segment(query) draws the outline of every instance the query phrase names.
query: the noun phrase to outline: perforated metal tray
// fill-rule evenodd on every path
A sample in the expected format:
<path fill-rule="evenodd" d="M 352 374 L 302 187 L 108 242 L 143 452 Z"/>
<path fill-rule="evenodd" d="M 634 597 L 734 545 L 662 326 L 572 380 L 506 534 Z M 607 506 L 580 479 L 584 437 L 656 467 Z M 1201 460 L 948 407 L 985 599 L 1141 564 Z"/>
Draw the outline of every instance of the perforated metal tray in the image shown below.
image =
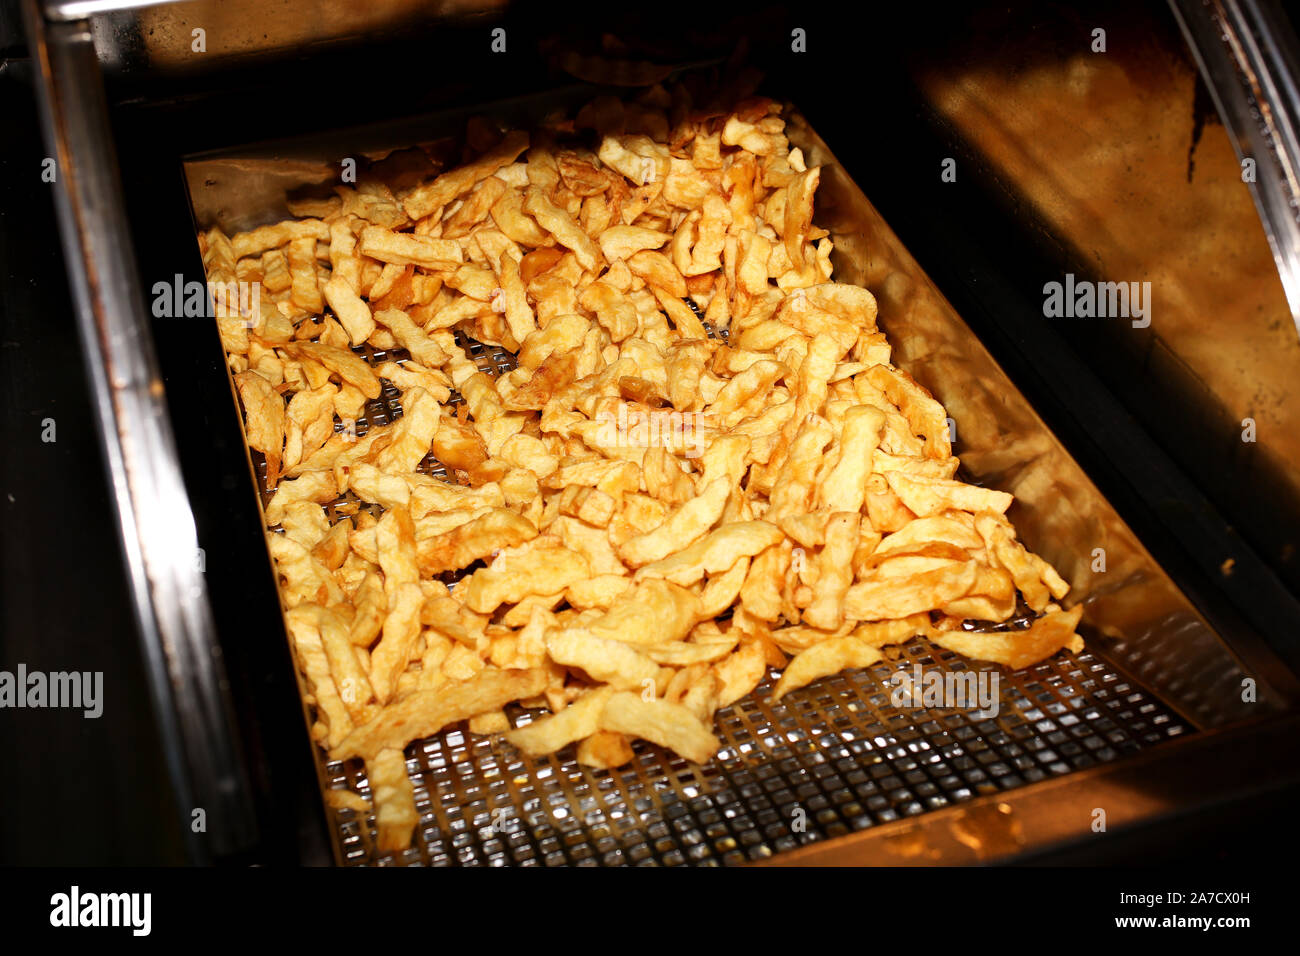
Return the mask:
<path fill-rule="evenodd" d="M 614 771 L 593 770 L 572 760 L 572 748 L 542 759 L 525 758 L 501 738 L 474 736 L 459 728 L 412 744 L 405 753 L 421 816 L 415 846 L 401 855 L 375 858 L 372 817 L 336 810 L 333 837 L 344 865 L 727 865 L 759 860 L 795 847 L 912 816 L 1103 763 L 1188 733 L 1189 726 L 1155 698 L 1094 653 L 1063 654 L 1023 672 L 1001 674 L 998 716 L 980 720 L 968 709 L 902 709 L 891 704 L 892 677 L 899 669 L 943 672 L 987 669 L 919 639 L 897 649 L 874 667 L 830 677 L 769 704 L 771 680 L 715 717 L 723 748 L 707 766 L 695 765 L 654 745 L 637 742 L 632 764 Z M 369 792 L 360 760 L 326 765 L 327 785 Z M 509 715 L 516 727 L 544 713 L 515 710 Z"/>
<path fill-rule="evenodd" d="M 499 736 L 473 736 L 463 725 L 406 747 L 407 766 L 421 816 L 414 846 L 400 854 L 377 855 L 373 814 L 329 808 L 336 859 L 343 865 L 728 865 L 764 859 L 780 852 L 1101 764 L 1192 732 L 1192 725 L 1108 661 L 1088 649 L 1077 655 L 1063 654 L 1021 672 L 973 662 L 920 638 L 886 650 L 885 659 L 872 667 L 829 677 L 770 703 L 771 674 L 755 692 L 717 714 L 715 727 L 724 747 L 705 767 L 642 740 L 634 743 L 635 761 L 610 772 L 578 765 L 572 747 L 544 758 L 526 758 Z M 895 690 L 920 667 L 921 674 L 981 673 L 997 677 L 998 704 L 990 709 L 909 707 Z M 329 761 L 317 752 L 323 786 L 371 796 L 363 760 Z M 386 380 L 380 398 L 369 402 L 355 426 L 358 435 L 402 416 L 399 392 Z M 483 372 L 496 375 L 514 367 L 512 354 L 456 335 Z M 404 350 L 383 351 L 367 346 L 355 350 L 374 366 L 410 358 Z M 524 725 L 548 712 L 512 707 L 507 712 L 513 726 Z M 430 454 L 418 470 L 445 477 L 446 468 Z M 326 506 L 332 521 L 336 506 L 370 507 L 348 495 Z M 265 461 L 256 455 L 260 491 L 266 504 Z"/>
<path fill-rule="evenodd" d="M 767 683 L 716 716 L 723 750 L 704 767 L 638 741 L 633 764 L 606 773 L 577 765 L 572 747 L 541 760 L 525 759 L 500 737 L 472 737 L 461 725 L 405 749 L 421 819 L 414 846 L 402 854 L 378 857 L 372 816 L 327 807 L 336 858 L 343 865 L 735 864 L 765 860 L 806 845 L 822 843 L 835 862 L 948 862 L 999 859 L 1090 832 L 1091 792 L 1151 758 L 1126 759 L 1184 738 L 1193 746 L 1213 731 L 1275 714 L 1283 700 L 1255 667 L 1242 665 L 1240 634 L 1232 647 L 1201 617 L 1101 495 L 930 281 L 821 140 L 792 107 L 788 133 L 822 171 L 815 222 L 831 231 L 836 278 L 871 289 L 880 303 L 880 326 L 894 347 L 894 361 L 934 393 L 959 425 L 957 449 L 966 479 L 1015 494 L 1012 518 L 1025 544 L 1056 566 L 1072 585 L 1068 603 L 1084 603 L 1084 652 L 1057 656 L 1019 673 L 967 660 L 919 639 L 892 649 L 874 667 L 825 679 L 770 704 Z M 198 227 L 249 228 L 282 216 L 283 195 L 314 180 L 355 132 L 334 131 L 314 141 L 225 151 L 186 164 Z M 896 679 L 916 666 L 935 675 L 973 672 L 999 678 L 996 713 L 982 715 L 969 708 L 912 709 L 895 702 Z M 370 794 L 362 762 L 333 763 L 315 751 L 321 787 Z M 358 433 L 401 415 L 399 392 L 388 384 L 355 425 Z M 514 366 L 506 351 L 461 339 L 481 370 L 496 375 Z M 1158 807 L 1128 792 L 1108 803 L 1112 820 L 1138 820 Z M 1071 781 L 1078 782 L 1069 817 L 1043 810 L 1037 797 Z M 419 142 L 434 120 L 417 117 L 382 134 L 391 146 Z M 1258 700 L 1248 702 L 1238 691 L 1246 674 L 1259 679 Z M 359 351 L 374 365 L 406 357 L 366 347 Z M 538 716 L 516 707 L 507 711 L 515 726 Z M 430 455 L 419 470 L 445 476 L 445 469 Z M 1019 804 L 1040 806 L 1036 817 L 1016 816 Z M 253 459 L 265 504 L 264 465 Z"/>

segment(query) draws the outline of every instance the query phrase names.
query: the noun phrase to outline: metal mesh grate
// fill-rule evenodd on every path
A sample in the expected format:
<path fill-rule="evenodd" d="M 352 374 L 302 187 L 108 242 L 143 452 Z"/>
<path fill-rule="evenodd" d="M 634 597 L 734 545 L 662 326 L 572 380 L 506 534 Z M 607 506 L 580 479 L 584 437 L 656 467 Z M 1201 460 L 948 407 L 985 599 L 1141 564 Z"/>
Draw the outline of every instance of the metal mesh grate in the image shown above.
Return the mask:
<path fill-rule="evenodd" d="M 823 679 L 772 704 L 766 699 L 772 682 L 718 714 L 715 729 L 725 746 L 710 764 L 700 767 L 643 740 L 634 743 L 635 762 L 615 771 L 592 770 L 572 760 L 572 747 L 546 758 L 528 759 L 499 737 L 476 737 L 459 728 L 412 744 L 405 753 L 421 816 L 414 847 L 399 855 L 374 857 L 373 819 L 350 810 L 333 811 L 340 858 L 345 865 L 728 865 L 763 859 L 778 852 L 1099 764 L 1190 732 L 1191 728 L 1158 701 L 1090 652 L 1058 657 L 1018 673 L 969 661 L 917 638 L 871 668 Z M 938 674 L 967 671 L 999 675 L 998 713 L 982 718 L 969 709 L 896 707 L 891 700 L 894 674 L 916 667 Z M 369 793 L 362 762 L 328 763 L 327 785 Z M 509 715 L 516 727 L 547 712 L 514 708 Z"/>
<path fill-rule="evenodd" d="M 829 677 L 770 703 L 771 677 L 750 696 L 717 713 L 714 728 L 724 747 L 707 766 L 695 765 L 646 741 L 634 741 L 635 761 L 612 772 L 584 767 L 572 759 L 573 746 L 544 758 L 526 758 L 499 737 L 472 736 L 461 726 L 411 744 L 405 751 L 421 817 L 413 847 L 401 854 L 376 855 L 373 815 L 330 807 L 337 858 L 345 865 L 731 865 L 761 859 L 794 847 L 863 829 L 1103 763 L 1193 731 L 1176 713 L 1088 649 L 1077 655 L 1062 654 L 1018 673 L 971 661 L 917 637 L 904 646 L 885 648 L 885 658 L 873 667 Z M 902 673 L 911 674 L 996 674 L 997 705 L 986 714 L 972 707 L 909 707 L 893 697 Z M 317 750 L 327 787 L 369 794 L 363 761 L 331 762 Z M 357 434 L 401 416 L 399 391 L 388 382 L 355 423 Z M 496 375 L 514 368 L 513 354 L 456 335 L 481 370 Z M 373 365 L 409 358 L 403 350 L 385 352 L 366 347 L 355 350 Z M 515 707 L 507 712 L 516 727 L 548 713 Z M 326 508 L 352 510 L 369 507 L 349 494 Z M 419 470 L 446 478 L 446 468 L 430 455 Z M 254 452 L 261 493 L 266 502 L 265 461 Z M 451 405 L 464 401 L 453 391 Z"/>

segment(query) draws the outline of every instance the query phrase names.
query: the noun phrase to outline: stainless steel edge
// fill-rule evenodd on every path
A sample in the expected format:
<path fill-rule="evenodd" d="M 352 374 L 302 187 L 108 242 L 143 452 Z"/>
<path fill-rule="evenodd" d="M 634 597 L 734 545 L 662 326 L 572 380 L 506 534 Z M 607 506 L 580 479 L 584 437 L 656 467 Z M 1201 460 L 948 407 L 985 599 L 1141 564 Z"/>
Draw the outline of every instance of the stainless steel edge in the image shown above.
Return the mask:
<path fill-rule="evenodd" d="M 102 14 L 137 10 L 147 7 L 180 2 L 182 0 L 49 0 L 44 5 L 45 15 L 52 20 L 75 21 Z"/>
<path fill-rule="evenodd" d="M 1254 181 L 1246 180 L 1262 221 L 1299 334 L 1300 330 L 1300 101 L 1297 85 L 1298 55 L 1283 16 L 1266 0 L 1170 0 L 1170 4 L 1239 158 L 1256 162 Z"/>
<path fill-rule="evenodd" d="M 183 482 L 128 230 L 100 70 L 88 23 L 45 21 L 33 0 L 26 0 L 24 13 L 30 46 L 40 68 L 40 108 L 46 143 L 56 160 L 56 208 L 99 427 L 115 501 L 133 601 L 160 734 L 188 850 L 198 863 L 251 847 L 256 833 L 251 796 L 242 765 L 226 679 L 202 571 L 194 518 Z"/>

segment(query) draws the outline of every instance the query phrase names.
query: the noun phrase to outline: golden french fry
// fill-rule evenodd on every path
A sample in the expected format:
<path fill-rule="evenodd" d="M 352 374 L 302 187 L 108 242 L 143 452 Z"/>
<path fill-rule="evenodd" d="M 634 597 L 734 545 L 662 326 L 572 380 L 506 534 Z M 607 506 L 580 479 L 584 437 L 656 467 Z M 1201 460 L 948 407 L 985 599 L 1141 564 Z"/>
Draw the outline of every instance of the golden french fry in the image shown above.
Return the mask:
<path fill-rule="evenodd" d="M 286 618 L 296 658 L 314 697 L 325 727 L 325 739 L 320 741 L 322 745 L 331 748 L 339 746 L 354 730 L 353 723 L 332 676 L 328 657 L 323 647 L 319 628 L 308 626 L 306 620 Z"/>
<path fill-rule="evenodd" d="M 369 679 L 357 658 L 347 624 L 336 612 L 316 604 L 303 603 L 286 612 L 286 619 L 291 633 L 297 628 L 313 628 L 328 661 L 335 687 L 349 715 L 355 721 L 368 717 L 369 703 L 374 695 Z"/>
<path fill-rule="evenodd" d="M 489 614 L 503 603 L 517 603 L 527 595 L 559 593 L 572 584 L 590 575 L 589 562 L 581 555 L 566 548 L 555 538 L 542 536 L 517 547 L 503 550 L 489 566 L 474 573 L 465 585 L 465 604 L 476 612 Z"/>
<path fill-rule="evenodd" d="M 778 527 L 765 521 L 754 520 L 724 525 L 693 544 L 665 558 L 642 567 L 636 574 L 637 579 L 662 578 L 684 586 L 695 583 L 707 574 L 726 572 L 740 557 L 751 557 L 785 537 Z"/>
<path fill-rule="evenodd" d="M 502 708 L 508 703 L 537 695 L 546 687 L 549 677 L 546 669 L 504 670 L 485 668 L 472 678 L 433 690 L 418 690 L 385 708 L 330 749 L 330 758 L 338 760 L 375 754 L 386 748 L 401 748 L 411 741 L 435 734 L 447 726 L 481 713 Z"/>
<path fill-rule="evenodd" d="M 826 526 L 825 544 L 816 559 L 816 582 L 813 587 L 814 601 L 803 613 L 804 620 L 815 627 L 831 630 L 839 627 L 845 617 L 844 598 L 853 579 L 852 559 L 858 544 L 860 519 L 856 512 L 839 512 L 832 515 Z"/>
<path fill-rule="evenodd" d="M 847 669 L 867 667 L 881 659 L 881 653 L 877 648 L 860 641 L 851 634 L 840 637 L 833 637 L 818 643 L 799 653 L 791 660 L 773 689 L 772 700 L 778 700 L 790 691 L 806 685 L 816 680 Z"/>
<path fill-rule="evenodd" d="M 818 490 L 817 503 L 819 507 L 833 511 L 860 513 L 865 501 L 866 483 L 872 469 L 872 455 L 879 442 L 885 419 L 881 410 L 868 406 L 855 406 L 845 412 L 838 458 Z"/>
<path fill-rule="evenodd" d="M 368 399 L 378 398 L 381 390 L 380 382 L 364 360 L 350 351 L 316 342 L 294 342 L 284 345 L 284 351 L 292 357 L 311 359 L 338 376 L 343 381 L 356 387 Z"/>
<path fill-rule="evenodd" d="M 648 681 L 653 684 L 659 668 L 655 662 L 636 648 L 613 639 L 601 636 L 586 628 L 565 628 L 551 631 L 546 636 L 546 647 L 551 660 L 566 667 L 579 668 L 594 680 L 620 688 L 640 688 Z"/>
<path fill-rule="evenodd" d="M 561 712 L 540 719 L 506 733 L 506 739 L 521 751 L 531 756 L 539 756 L 557 751 L 577 740 L 587 738 L 599 732 L 601 715 L 607 702 L 614 692 L 614 687 L 606 685 L 586 690 Z"/>
<path fill-rule="evenodd" d="M 974 586 L 978 576 L 979 565 L 973 561 L 963 563 L 953 563 L 904 578 L 885 578 L 856 583 L 850 587 L 845 596 L 845 612 L 848 617 L 861 621 L 901 618 L 924 611 L 934 610 L 953 600 L 966 596 Z"/>
<path fill-rule="evenodd" d="M 348 333 L 352 345 L 361 345 L 370 337 L 375 327 L 370 308 L 347 280 L 337 274 L 332 276 L 323 287 L 324 299 Z"/>
<path fill-rule="evenodd" d="M 720 743 L 704 723 L 688 708 L 656 699 L 647 701 L 637 694 L 620 692 L 612 695 L 606 705 L 600 718 L 601 729 L 642 738 L 669 749 L 696 763 L 706 763 L 719 749 Z"/>
<path fill-rule="evenodd" d="M 272 225 L 260 227 L 249 232 L 239 233 L 229 238 L 229 244 L 234 259 L 240 259 L 283 246 L 296 239 L 310 239 L 313 243 L 317 241 L 326 241 L 330 238 L 329 226 L 321 220 L 309 218 L 301 221 L 285 221 Z"/>
<path fill-rule="evenodd" d="M 415 583 L 396 585 L 390 598 L 388 614 L 382 625 L 382 636 L 371 654 L 370 677 L 375 696 L 382 704 L 386 702 L 394 695 L 398 679 L 411 659 L 420 631 L 420 617 L 424 602 L 424 595 L 419 585 Z"/>
<path fill-rule="evenodd" d="M 576 759 L 580 764 L 600 769 L 613 769 L 629 762 L 635 757 L 626 735 L 609 731 L 597 731 L 582 741 L 577 748 Z"/>
<path fill-rule="evenodd" d="M 526 519 L 507 509 L 497 507 L 445 533 L 422 539 L 417 547 L 420 570 L 427 575 L 436 575 L 445 571 L 462 568 L 503 548 L 514 547 L 537 536 L 536 528 Z"/>
<path fill-rule="evenodd" d="M 728 570 L 720 574 L 710 575 L 700 597 L 700 618 L 712 618 L 721 614 L 735 602 L 746 579 L 751 562 L 749 558 L 742 557 Z"/>
<path fill-rule="evenodd" d="M 265 454 L 267 463 L 266 488 L 274 488 L 278 480 L 285 439 L 285 408 L 284 401 L 267 380 L 255 372 L 243 372 L 234 377 L 245 409 L 246 421 L 246 434 L 249 445 Z"/>
<path fill-rule="evenodd" d="M 679 507 L 654 531 L 628 539 L 617 549 L 620 557 L 629 567 L 638 568 L 664 558 L 703 537 L 721 516 L 730 491 L 730 484 L 723 478 L 719 478 L 703 489 L 702 493 Z"/>
<path fill-rule="evenodd" d="M 1027 667 L 1046 659 L 1064 648 L 1076 653 L 1083 648 L 1082 641 L 1075 632 L 1084 607 L 1077 604 L 1072 610 L 1048 613 L 1037 619 L 1026 629 L 984 633 L 975 633 L 958 630 L 945 631 L 935 630 L 930 635 L 932 640 L 940 646 L 974 659 L 991 661 L 1016 669 Z"/>
<path fill-rule="evenodd" d="M 555 240 L 572 251 L 584 270 L 594 271 L 603 260 L 599 247 L 581 228 L 571 215 L 551 202 L 540 188 L 532 187 L 527 192 L 523 207 L 524 211 L 535 219 L 542 228 L 554 236 Z"/>
<path fill-rule="evenodd" d="M 981 488 L 953 480 L 909 475 L 902 472 L 889 472 L 885 476 L 889 486 L 909 510 L 921 517 L 933 515 L 949 510 L 1005 512 L 1014 499 L 1010 494 L 998 490 Z"/>
<path fill-rule="evenodd" d="M 419 821 L 414 795 L 414 789 L 407 774 L 405 758 L 399 748 L 385 748 L 366 761 L 366 768 L 375 807 L 375 820 L 378 833 L 377 845 L 380 852 L 402 852 L 409 846 L 413 832 Z"/>
<path fill-rule="evenodd" d="M 714 670 L 722 685 L 718 695 L 718 707 L 726 707 L 753 691 L 766 675 L 767 664 L 763 646 L 756 641 L 741 642 L 739 651 L 715 665 Z"/>
<path fill-rule="evenodd" d="M 411 190 L 402 200 L 403 209 L 412 220 L 418 220 L 441 211 L 450 202 L 466 193 L 479 183 L 516 159 L 529 146 L 529 137 L 523 132 L 510 132 L 499 145 L 471 163 L 445 173 L 429 183 Z"/>

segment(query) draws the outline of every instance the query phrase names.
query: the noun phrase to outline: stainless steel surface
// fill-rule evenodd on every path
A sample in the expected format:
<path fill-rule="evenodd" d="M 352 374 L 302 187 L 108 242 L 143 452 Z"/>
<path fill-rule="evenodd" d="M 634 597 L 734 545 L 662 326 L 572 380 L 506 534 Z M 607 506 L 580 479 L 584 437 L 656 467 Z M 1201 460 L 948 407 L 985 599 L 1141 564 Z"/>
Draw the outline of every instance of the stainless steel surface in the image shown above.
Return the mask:
<path fill-rule="evenodd" d="M 140 11 L 147 7 L 170 3 L 177 3 L 181 0 L 45 0 L 43 7 L 45 14 L 49 19 L 71 21 L 86 19 L 104 14 L 128 11 Z"/>
<path fill-rule="evenodd" d="M 86 22 L 45 22 L 32 2 L 25 5 L 29 43 L 41 70 L 41 110 L 46 142 L 57 162 L 56 201 L 59 223 L 121 534 L 160 733 L 191 854 L 200 860 L 246 847 L 255 837 L 254 827 L 200 561 L 193 514 L 182 480 L 128 232 L 98 63 Z M 191 825 L 194 808 L 206 812 L 206 830 L 198 833 Z"/>
<path fill-rule="evenodd" d="M 364 3 L 327 0 L 48 0 L 45 5 L 50 19 L 88 19 L 102 63 L 110 69 L 138 73 L 166 74 L 210 70 L 239 59 L 272 57 L 324 44 L 365 41 L 393 35 L 414 25 L 489 14 L 506 6 L 506 0 L 368 0 Z M 203 30 L 202 50 L 195 48 L 195 30 Z"/>
<path fill-rule="evenodd" d="M 634 763 L 612 772 L 577 765 L 570 748 L 540 760 L 524 757 L 498 737 L 476 737 L 459 728 L 407 747 L 407 763 L 421 816 L 413 849 L 381 859 L 373 854 L 373 820 L 349 810 L 332 812 L 343 865 L 727 865 L 769 859 L 785 851 L 994 796 L 1007 797 L 1019 789 L 1118 760 L 1191 734 L 1189 724 L 1095 653 L 1065 654 L 1017 673 L 977 664 L 916 639 L 873 667 L 821 680 L 772 704 L 767 699 L 772 680 L 715 717 L 723 749 L 703 767 L 645 742 L 636 742 Z M 897 675 L 917 667 L 934 674 L 969 671 L 1001 674 L 998 716 L 982 720 L 967 709 L 903 709 L 890 703 Z M 329 786 L 369 791 L 360 760 L 326 765 Z M 1091 819 L 1084 813 L 1071 821 L 1073 833 L 1086 832 Z M 514 709 L 510 716 L 517 726 L 538 715 Z M 1020 843 L 999 847 L 995 856 L 1025 848 Z"/>
<path fill-rule="evenodd" d="M 1238 156 L 1264 167 L 1248 183 L 1270 244 L 1298 333 L 1300 329 L 1300 90 L 1300 64 L 1283 15 L 1266 0 L 1171 0 L 1171 7 L 1195 56 L 1202 76 L 1233 141 Z"/>
<path fill-rule="evenodd" d="M 342 863 L 639 863 L 743 862 L 856 831 L 870 843 L 878 826 L 986 796 L 1001 795 L 1011 804 L 1054 777 L 1105 764 L 1211 727 L 1265 718 L 1287 702 L 1270 684 L 1283 676 L 1257 646 L 1240 648 L 1250 668 L 1205 623 L 1088 480 L 929 281 L 822 142 L 796 114 L 791 118 L 790 137 L 823 171 L 815 221 L 830 230 L 837 245 L 837 276 L 873 289 L 898 362 L 937 394 L 957 421 L 957 450 L 971 478 L 1017 494 L 1012 516 L 1026 544 L 1054 563 L 1074 586 L 1069 602 L 1084 601 L 1087 648 L 1078 658 L 1064 654 L 1019 674 L 968 662 L 917 640 L 874 668 L 823 680 L 772 707 L 761 690 L 718 716 L 726 749 L 707 767 L 696 767 L 643 742 L 634 765 L 612 773 L 590 771 L 561 756 L 527 762 L 499 739 L 470 737 L 461 728 L 411 745 L 406 754 L 423 817 L 415 849 L 379 862 L 372 853 L 372 821 L 333 809 L 338 857 Z M 244 228 L 278 218 L 283 195 L 259 216 L 243 198 L 312 182 L 333 154 L 303 144 L 206 158 L 186 169 L 200 229 L 231 216 Z M 968 710 L 903 710 L 890 703 L 891 677 L 914 664 L 937 673 L 971 669 L 1000 676 L 998 716 L 983 720 Z M 328 763 L 318 754 L 324 784 L 367 791 L 361 763 Z M 366 423 L 390 421 L 401 409 L 392 389 L 367 407 Z M 479 346 L 474 353 L 484 371 L 509 368 L 509 354 Z M 1240 682 L 1249 675 L 1260 683 L 1257 702 L 1243 701 Z M 416 143 L 429 129 L 422 119 L 392 145 Z M 1084 816 L 1060 824 L 1073 836 L 1088 833 L 1091 820 Z M 990 859 L 1036 846 L 1031 842 L 1002 846 Z M 1096 548 L 1105 550 L 1106 571 L 1093 570 Z M 1143 669 L 1144 684 L 1130 677 L 1129 666 Z M 404 356 L 370 354 L 371 362 Z M 791 828 L 800 808 L 803 830 Z M 515 708 L 516 724 L 530 718 Z"/>
<path fill-rule="evenodd" d="M 1035 235 L 1053 264 L 1017 277 L 1029 299 L 1068 271 L 1092 281 L 1150 283 L 1148 327 L 1136 329 L 1126 318 L 1043 318 L 1061 337 L 1087 346 L 1098 375 L 1293 590 L 1300 586 L 1300 395 L 1297 389 L 1300 348 L 1286 287 L 1252 196 L 1252 188 L 1283 196 L 1292 174 L 1280 166 L 1282 139 L 1265 149 L 1251 144 L 1261 128 L 1238 125 L 1281 122 L 1286 98 L 1230 103 L 1218 112 L 1198 80 L 1197 65 L 1172 16 L 1158 5 L 1111 5 L 1095 11 L 1024 3 L 1009 10 L 976 8 L 932 50 L 912 56 L 907 76 L 920 101 L 942 126 L 961 167 L 959 175 L 979 176 L 1027 235 Z M 1256 159 L 1256 184 L 1243 182 L 1243 157 Z M 1094 28 L 1107 30 L 1105 52 L 1092 50 Z M 1247 418 L 1255 425 L 1254 441 L 1242 440 Z"/>
<path fill-rule="evenodd" d="M 1198 816 L 1222 814 L 1223 802 L 1240 798 L 1243 788 L 1253 796 L 1281 793 L 1296 780 L 1291 770 L 1300 751 L 1300 719 L 1293 714 L 1260 727 L 1197 734 L 1177 744 L 1151 749 L 1130 759 L 1078 771 L 1005 795 L 992 795 L 875 829 L 809 845 L 765 863 L 790 866 L 983 864 L 1010 857 L 1033 864 L 1033 851 L 1088 850 L 1113 842 L 1121 847 L 1135 828 L 1156 818 L 1177 822 L 1196 840 Z M 1215 846 L 1197 838 L 1207 861 L 1214 860 Z M 1129 853 L 1125 862 L 1142 864 Z M 1087 858 L 1095 860 L 1105 857 L 1103 851 Z M 1086 828 L 1078 826 L 1081 819 L 1091 821 Z"/>

